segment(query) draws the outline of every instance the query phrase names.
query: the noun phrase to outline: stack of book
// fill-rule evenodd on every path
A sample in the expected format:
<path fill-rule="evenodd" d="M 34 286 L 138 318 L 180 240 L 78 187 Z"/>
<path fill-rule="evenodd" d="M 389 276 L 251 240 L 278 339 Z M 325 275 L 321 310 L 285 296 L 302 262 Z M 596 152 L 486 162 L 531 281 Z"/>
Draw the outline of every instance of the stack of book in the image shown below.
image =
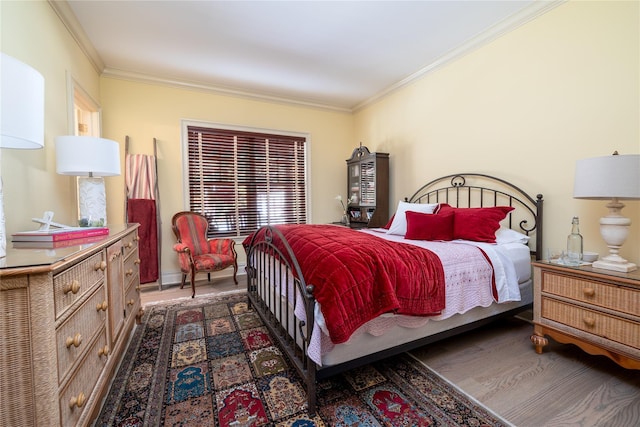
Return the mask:
<path fill-rule="evenodd" d="M 67 227 L 45 230 L 39 230 L 19 232 L 12 234 L 12 240 L 14 248 L 51 248 L 66 247 L 91 243 L 101 240 L 104 236 L 109 234 L 109 227 Z"/>

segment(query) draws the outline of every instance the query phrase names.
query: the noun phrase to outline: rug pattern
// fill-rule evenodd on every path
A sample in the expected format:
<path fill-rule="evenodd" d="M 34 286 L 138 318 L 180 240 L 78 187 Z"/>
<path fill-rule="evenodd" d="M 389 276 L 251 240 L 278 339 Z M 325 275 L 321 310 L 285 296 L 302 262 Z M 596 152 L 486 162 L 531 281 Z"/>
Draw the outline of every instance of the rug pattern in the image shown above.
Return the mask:
<path fill-rule="evenodd" d="M 348 426 L 504 426 L 504 421 L 464 395 L 429 369 L 405 354 L 349 371 L 318 383 L 318 408 L 316 416 L 310 417 L 307 411 L 304 383 L 271 338 L 260 318 L 248 308 L 246 293 L 234 293 L 210 299 L 202 298 L 185 302 L 146 307 L 141 324 L 136 330 L 104 404 L 95 426 L 213 426 L 218 427 L 275 426 L 279 427 Z"/>

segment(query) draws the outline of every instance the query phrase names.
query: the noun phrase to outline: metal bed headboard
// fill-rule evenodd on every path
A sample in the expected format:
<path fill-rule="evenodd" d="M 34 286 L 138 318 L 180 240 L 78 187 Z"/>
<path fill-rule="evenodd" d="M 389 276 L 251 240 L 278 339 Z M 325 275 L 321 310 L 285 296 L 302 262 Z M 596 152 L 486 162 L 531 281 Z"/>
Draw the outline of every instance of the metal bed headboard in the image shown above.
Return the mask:
<path fill-rule="evenodd" d="M 543 250 L 543 235 L 542 231 L 543 213 L 543 195 L 538 193 L 534 198 L 518 187 L 502 179 L 485 174 L 471 173 L 459 173 L 438 178 L 424 185 L 405 201 L 412 203 L 446 203 L 454 207 L 477 207 L 510 206 L 515 208 L 507 217 L 508 227 L 531 237 L 535 235 L 535 249 L 531 247 L 531 252 L 537 260 L 541 259 Z"/>

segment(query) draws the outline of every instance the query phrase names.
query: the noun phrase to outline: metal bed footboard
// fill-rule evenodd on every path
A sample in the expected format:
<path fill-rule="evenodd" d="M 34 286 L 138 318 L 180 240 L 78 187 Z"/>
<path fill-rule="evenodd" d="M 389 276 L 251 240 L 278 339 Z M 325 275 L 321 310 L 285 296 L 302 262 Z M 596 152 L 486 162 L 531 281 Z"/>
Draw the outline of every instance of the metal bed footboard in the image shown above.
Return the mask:
<path fill-rule="evenodd" d="M 297 260 L 285 238 L 279 230 L 269 225 L 258 230 L 245 248 L 247 252 L 247 289 L 250 306 L 257 312 L 274 338 L 306 383 L 309 413 L 314 415 L 316 408 L 316 377 L 317 367 L 314 361 L 310 359 L 307 353 L 314 324 L 314 316 L 315 300 L 313 296 L 313 287 L 306 284 Z M 303 304 L 306 318 L 302 320 L 295 316 L 292 309 L 297 304 Z"/>

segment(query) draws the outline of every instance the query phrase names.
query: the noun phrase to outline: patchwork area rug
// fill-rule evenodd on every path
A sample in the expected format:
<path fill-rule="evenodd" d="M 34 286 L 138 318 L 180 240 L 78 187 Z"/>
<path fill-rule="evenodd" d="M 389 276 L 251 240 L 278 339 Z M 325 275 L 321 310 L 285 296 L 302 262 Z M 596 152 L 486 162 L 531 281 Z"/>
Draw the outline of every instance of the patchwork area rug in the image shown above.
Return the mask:
<path fill-rule="evenodd" d="M 246 293 L 233 293 L 212 298 L 200 297 L 192 300 L 146 307 L 142 322 L 137 328 L 95 425 L 100 426 L 347 426 L 503 426 L 505 422 L 459 391 L 428 368 L 406 354 L 368 365 L 325 380 L 318 384 L 318 408 L 316 416 L 308 416 L 304 384 L 293 367 L 274 343 L 258 315 L 248 308 Z"/>

